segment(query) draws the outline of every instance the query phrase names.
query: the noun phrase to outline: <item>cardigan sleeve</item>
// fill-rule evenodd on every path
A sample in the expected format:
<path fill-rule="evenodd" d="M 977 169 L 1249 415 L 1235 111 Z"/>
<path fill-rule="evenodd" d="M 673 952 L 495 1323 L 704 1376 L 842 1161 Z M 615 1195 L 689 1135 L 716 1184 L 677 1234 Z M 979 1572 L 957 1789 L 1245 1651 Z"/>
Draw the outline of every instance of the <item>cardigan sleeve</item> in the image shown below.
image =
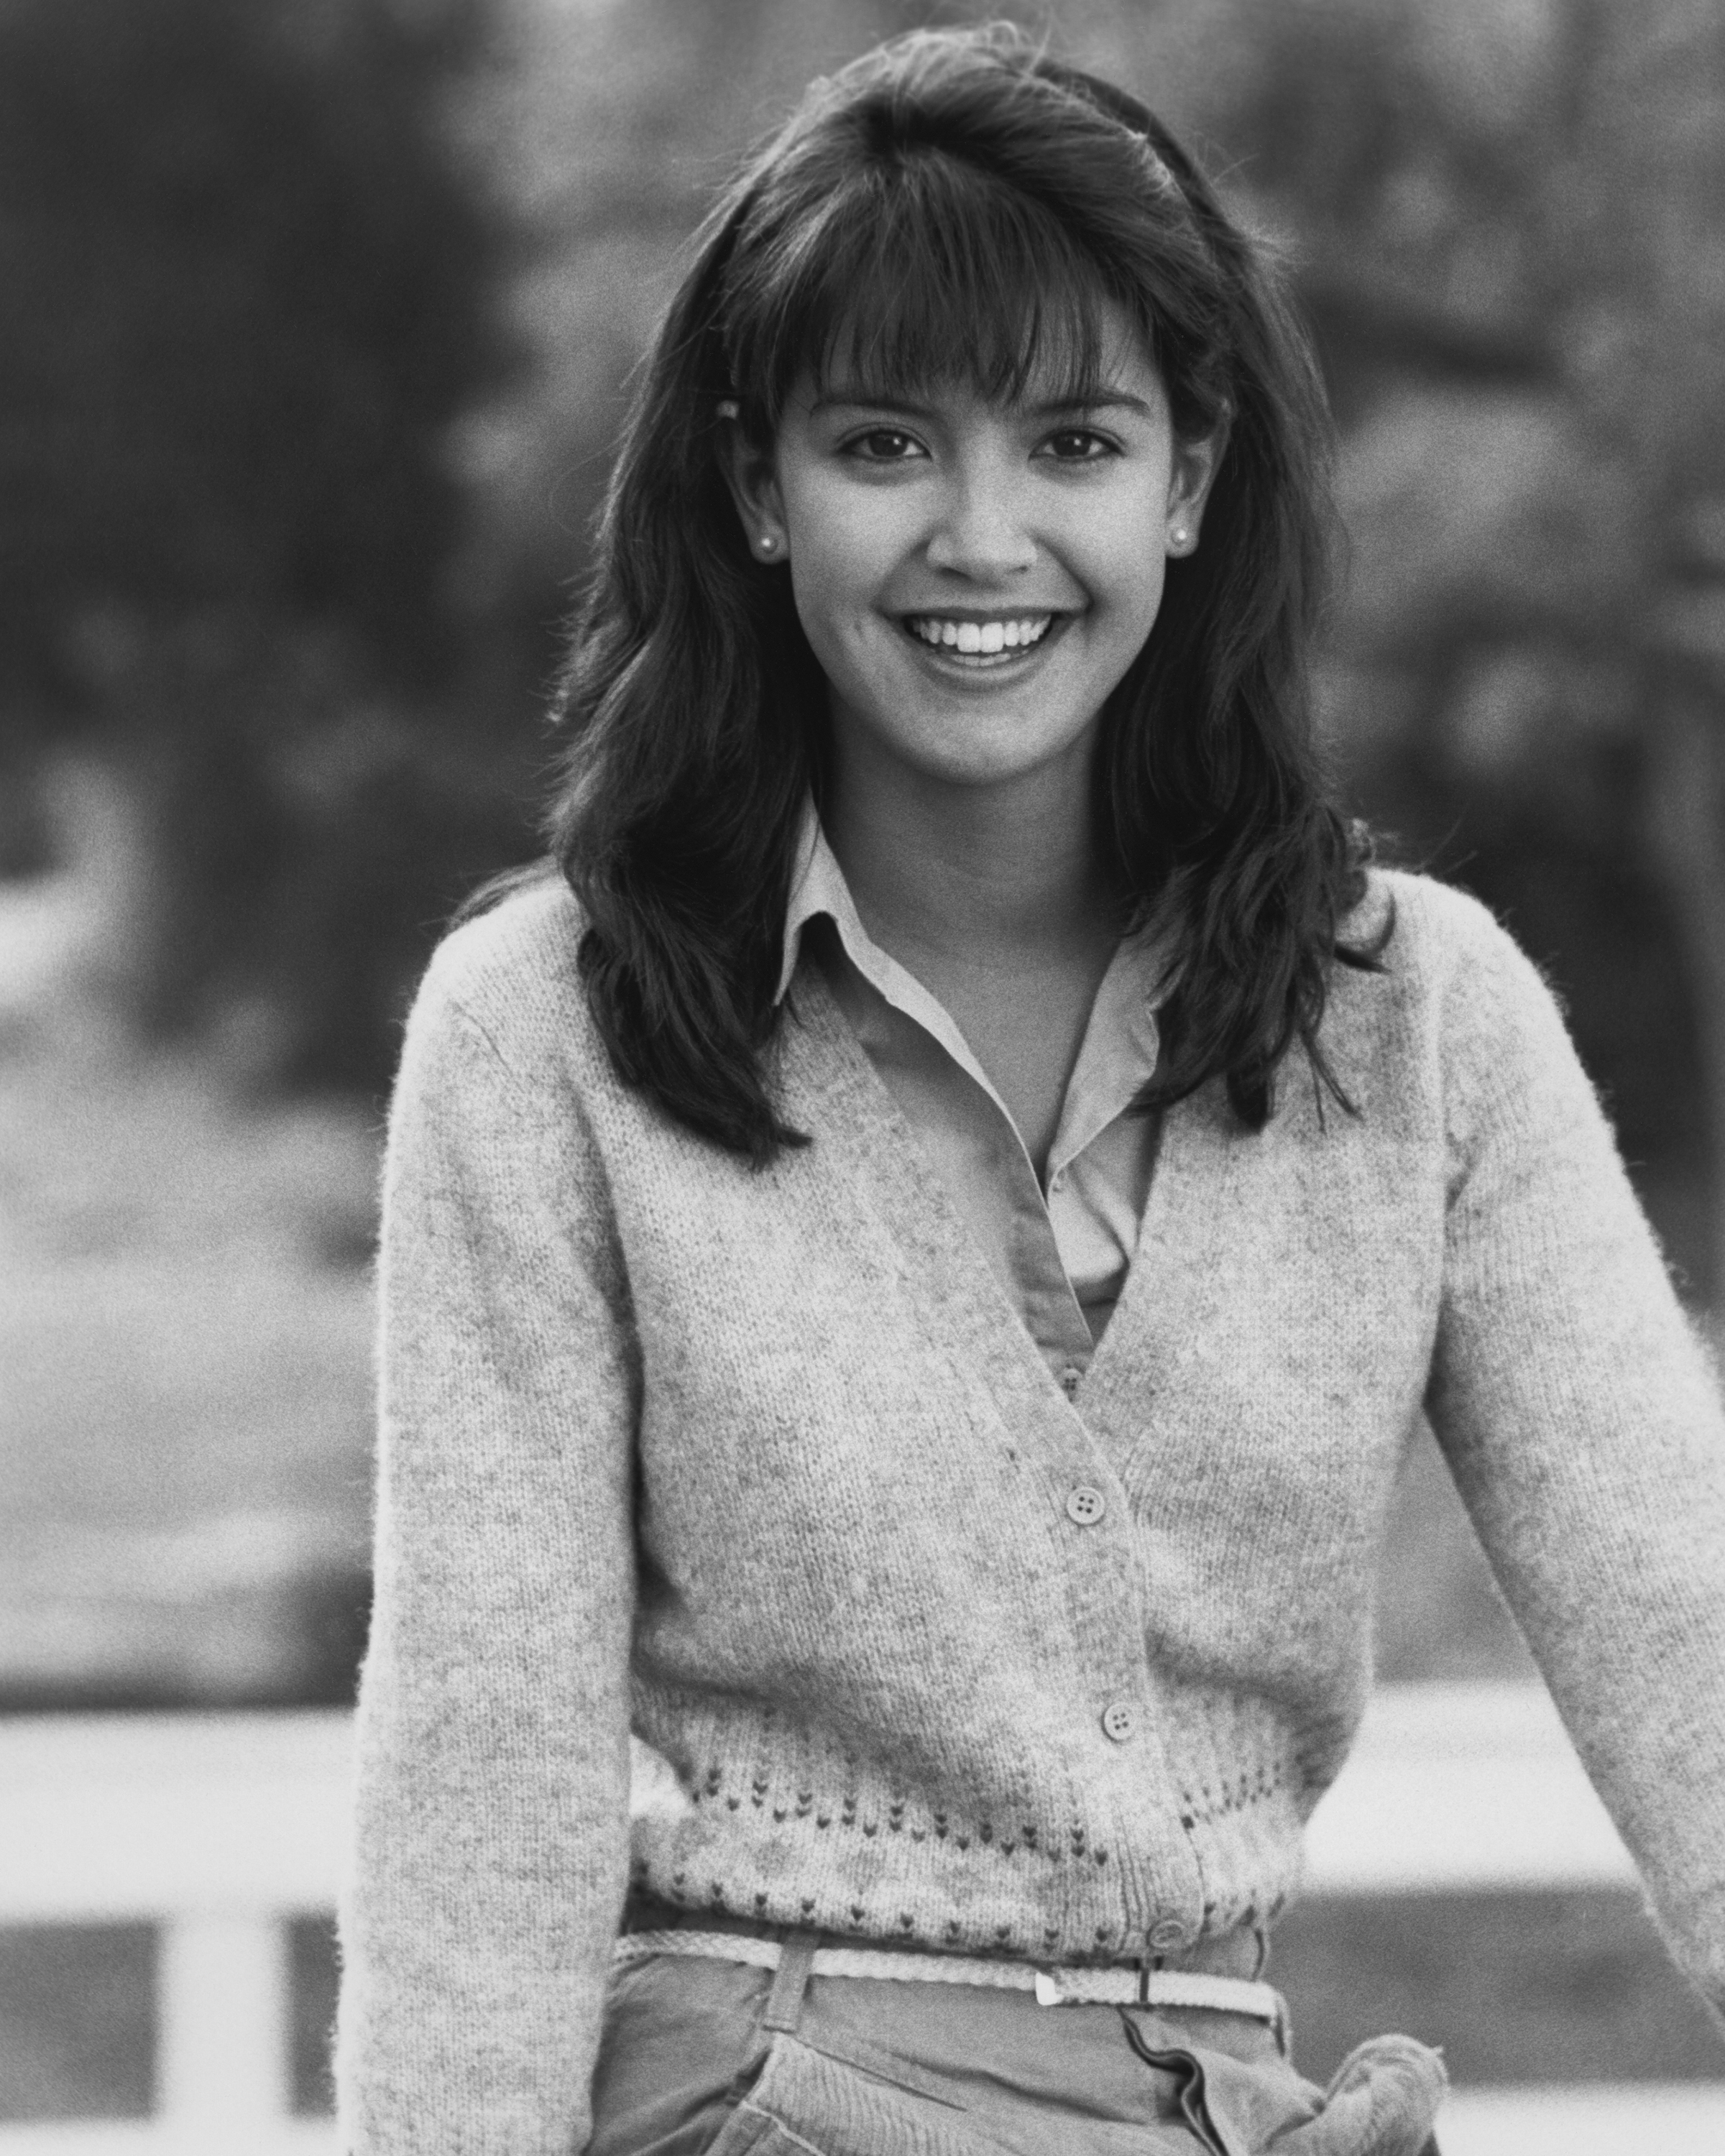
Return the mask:
<path fill-rule="evenodd" d="M 513 1069 L 451 989 L 446 944 L 413 1012 L 390 1117 L 380 1267 L 380 1416 L 374 1614 L 357 1710 L 355 1828 L 341 1917 L 343 1973 L 336 2061 L 343 2149 L 352 2156 L 563 2156 L 583 2147 L 603 1991 L 627 1866 L 629 1643 L 633 1608 L 631 1435 L 639 1387 L 626 1291 L 601 1176 L 572 1085 L 552 1054 L 532 1073 Z"/>
<path fill-rule="evenodd" d="M 1474 924 L 1445 1022 L 1451 1170 L 1443 1290 L 1430 1404 L 1433 1423 L 1484 1547 L 1592 1778 L 1635 1856 L 1674 1954 L 1718 2013 L 1725 2014 L 1725 1431 L 1714 1375 L 1680 1307 L 1602 1113 L 1548 990 L 1532 964 L 1495 922 L 1470 907 Z"/>

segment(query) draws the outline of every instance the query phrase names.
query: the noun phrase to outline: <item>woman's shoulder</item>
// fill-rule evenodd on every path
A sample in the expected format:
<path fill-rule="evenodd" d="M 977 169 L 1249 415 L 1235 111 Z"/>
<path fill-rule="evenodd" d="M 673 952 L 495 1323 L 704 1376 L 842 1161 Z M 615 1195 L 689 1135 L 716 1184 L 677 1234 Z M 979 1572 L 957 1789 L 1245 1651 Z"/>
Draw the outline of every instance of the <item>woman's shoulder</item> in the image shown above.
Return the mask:
<path fill-rule="evenodd" d="M 559 875 L 547 868 L 527 871 L 478 906 L 439 943 L 420 983 L 410 1024 L 419 1029 L 462 1020 L 485 1036 L 501 1061 L 523 1076 L 542 1066 L 548 1055 L 562 1060 L 593 1031 L 578 965 L 584 922 L 577 899 Z"/>
<path fill-rule="evenodd" d="M 1350 950 L 1372 957 L 1372 968 L 1338 967 L 1332 978 L 1343 1024 L 1348 1014 L 1375 1032 L 1392 1009 L 1396 1014 L 1395 1031 L 1433 1042 L 1444 1061 L 1489 1055 L 1507 1034 L 1538 1035 L 1555 1045 L 1563 1029 L 1554 995 L 1538 968 L 1486 906 L 1471 895 L 1425 873 L 1373 866 L 1363 899 L 1343 924 L 1341 940 Z"/>
<path fill-rule="evenodd" d="M 1389 945 L 1404 942 L 1423 958 L 1437 958 L 1507 935 L 1488 908 L 1471 895 L 1425 872 L 1374 864 L 1367 870 L 1365 894 L 1343 925 L 1343 939 L 1358 947 L 1387 932 Z"/>
<path fill-rule="evenodd" d="M 1506 975 L 1538 976 L 1530 960 L 1486 905 L 1469 893 L 1424 872 L 1373 865 L 1368 872 L 1367 892 L 1342 926 L 1341 941 L 1353 950 L 1374 952 L 1385 974 L 1425 994 L 1445 998 L 1488 974 L 1495 983 Z"/>

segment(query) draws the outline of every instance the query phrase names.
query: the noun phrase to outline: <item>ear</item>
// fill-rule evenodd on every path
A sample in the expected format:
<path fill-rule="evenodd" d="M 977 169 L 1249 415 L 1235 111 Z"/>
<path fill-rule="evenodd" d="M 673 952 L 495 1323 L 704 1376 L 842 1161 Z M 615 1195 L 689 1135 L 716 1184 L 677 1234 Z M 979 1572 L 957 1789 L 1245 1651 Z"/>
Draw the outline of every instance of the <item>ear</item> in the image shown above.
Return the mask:
<path fill-rule="evenodd" d="M 737 507 L 751 552 L 762 563 L 773 564 L 788 559 L 788 531 L 772 444 L 756 441 L 747 434 L 733 408 L 721 408 L 725 423 L 717 448 L 721 471 Z"/>
<path fill-rule="evenodd" d="M 1175 439 L 1168 499 L 1166 552 L 1176 557 L 1190 553 L 1197 547 L 1205 506 L 1226 445 L 1227 430 L 1225 421 L 1209 435 L 1189 441 Z"/>

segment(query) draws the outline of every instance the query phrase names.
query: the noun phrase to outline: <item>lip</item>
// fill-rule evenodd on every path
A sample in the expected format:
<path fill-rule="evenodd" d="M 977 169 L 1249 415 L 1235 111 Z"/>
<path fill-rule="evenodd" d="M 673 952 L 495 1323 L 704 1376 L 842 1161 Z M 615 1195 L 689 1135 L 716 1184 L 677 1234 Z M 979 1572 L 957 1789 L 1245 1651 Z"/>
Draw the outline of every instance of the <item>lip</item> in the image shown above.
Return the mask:
<path fill-rule="evenodd" d="M 941 604 L 898 610 L 888 617 L 903 640 L 937 677 L 945 681 L 978 686 L 1016 680 L 1039 665 L 1077 617 L 1073 609 L 1019 604 L 1006 608 L 977 608 Z M 911 619 L 937 619 L 982 624 L 1033 618 L 1045 613 L 1050 617 L 1049 627 L 1034 644 L 990 654 L 987 665 L 978 665 L 972 654 L 963 658 L 944 647 L 931 644 L 908 626 Z"/>

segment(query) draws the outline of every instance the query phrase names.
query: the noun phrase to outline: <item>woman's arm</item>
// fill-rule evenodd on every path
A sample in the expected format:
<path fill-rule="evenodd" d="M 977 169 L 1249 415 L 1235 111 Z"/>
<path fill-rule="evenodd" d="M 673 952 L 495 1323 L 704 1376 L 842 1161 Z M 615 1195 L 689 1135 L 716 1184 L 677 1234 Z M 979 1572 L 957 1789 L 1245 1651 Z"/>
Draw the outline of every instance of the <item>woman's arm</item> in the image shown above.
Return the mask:
<path fill-rule="evenodd" d="M 583 2145 L 603 1984 L 624 1891 L 627 1857 L 628 1657 L 632 1608 L 631 1440 L 637 1386 L 626 1298 L 601 1176 L 570 1083 L 553 1054 L 530 1074 L 464 1009 L 462 951 L 470 929 L 439 953 L 412 1015 L 391 1116 L 381 1263 L 381 1404 L 374 1614 L 358 1709 L 357 1839 L 342 1914 L 343 1974 L 337 2063 L 345 2148 L 352 2156 L 564 2156 Z"/>
<path fill-rule="evenodd" d="M 1637 1859 L 1676 1955 L 1717 2010 L 1725 2014 L 1725 1428 L 1713 1375 L 1690 1330 L 1551 995 L 1531 963 L 1496 925 L 1477 914 L 1445 1024 L 1452 1168 L 1443 1301 L 1430 1399 L 1432 1419 L 1474 1522 L 1592 1777 Z"/>

